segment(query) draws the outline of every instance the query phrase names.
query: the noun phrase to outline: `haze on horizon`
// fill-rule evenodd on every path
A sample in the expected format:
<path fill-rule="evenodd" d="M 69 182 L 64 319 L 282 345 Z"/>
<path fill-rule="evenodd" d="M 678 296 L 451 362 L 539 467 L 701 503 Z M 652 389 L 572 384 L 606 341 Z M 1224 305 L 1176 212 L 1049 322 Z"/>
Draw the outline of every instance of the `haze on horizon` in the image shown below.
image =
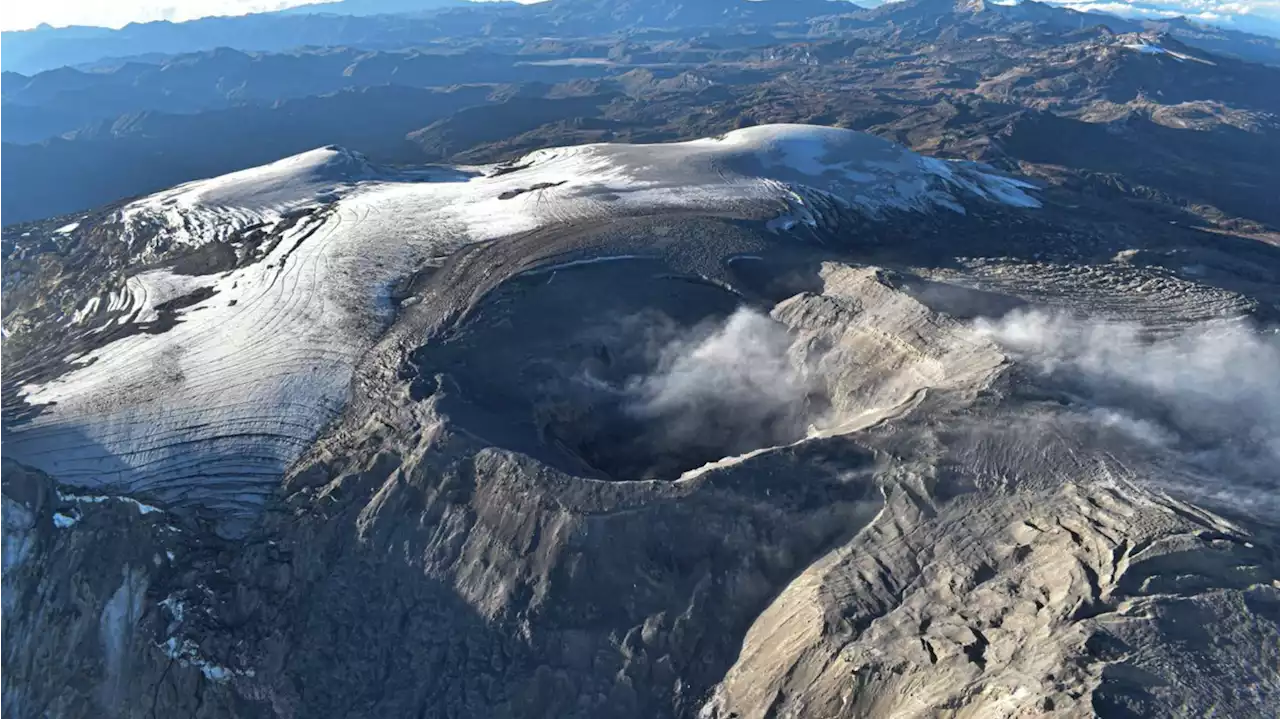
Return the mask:
<path fill-rule="evenodd" d="M 31 29 L 43 24 L 59 27 L 76 25 L 118 28 L 134 22 L 172 21 L 179 22 L 214 16 L 232 16 L 275 11 L 306 5 L 331 3 L 336 0 L 168 0 L 129 0 L 104 2 L 100 0 L 46 0 L 39 3 L 6 3 L 0 18 L 0 30 L 8 31 Z M 536 2 L 540 0 L 513 0 L 522 3 Z"/>
<path fill-rule="evenodd" d="M 74 25 L 119 28 L 133 22 L 148 22 L 164 20 L 179 22 L 214 16 L 229 16 L 275 11 L 307 5 L 332 3 L 338 0 L 132 0 L 105 2 L 101 0 L 47 0 L 37 3 L 7 2 L 0 17 L 0 31 L 31 29 L 43 24 L 59 27 Z M 1047 2 L 1082 11 L 1104 13 L 1128 18 L 1141 17 L 1164 19 L 1180 16 L 1208 24 L 1280 37 L 1280 0 L 1043 0 Z M 851 0 L 859 5 L 872 6 L 881 4 L 886 0 Z M 511 0 L 527 4 L 546 0 Z M 1016 0 L 997 0 L 1003 5 Z M 475 2 L 485 2 L 494 0 L 471 0 Z"/>

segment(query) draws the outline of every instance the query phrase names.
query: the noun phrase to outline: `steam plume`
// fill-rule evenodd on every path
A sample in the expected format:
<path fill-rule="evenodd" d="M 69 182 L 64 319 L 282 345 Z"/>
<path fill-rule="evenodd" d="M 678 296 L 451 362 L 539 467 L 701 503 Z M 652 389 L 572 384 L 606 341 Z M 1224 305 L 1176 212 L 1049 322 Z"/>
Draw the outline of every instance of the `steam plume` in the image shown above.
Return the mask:
<path fill-rule="evenodd" d="M 1274 469 L 1280 461 L 1280 339 L 1274 331 L 1259 333 L 1240 323 L 1207 323 L 1177 331 L 1170 336 L 1152 337 L 1150 330 L 1134 323 L 1089 320 L 1040 311 L 1016 311 L 997 321 L 978 321 L 976 330 L 1000 343 L 1011 354 L 1057 381 L 1092 405 L 1089 415 L 1103 425 L 1160 449 L 1181 452 L 1196 464 L 1210 471 L 1241 496 L 1273 494 L 1277 484 Z"/>
<path fill-rule="evenodd" d="M 628 413 L 662 428 L 664 444 L 693 442 L 737 452 L 797 439 L 804 435 L 815 388 L 809 378 L 787 357 L 791 339 L 783 326 L 762 313 L 741 307 L 721 325 L 694 331 L 691 335 L 673 339 L 660 351 L 655 371 L 627 383 Z"/>

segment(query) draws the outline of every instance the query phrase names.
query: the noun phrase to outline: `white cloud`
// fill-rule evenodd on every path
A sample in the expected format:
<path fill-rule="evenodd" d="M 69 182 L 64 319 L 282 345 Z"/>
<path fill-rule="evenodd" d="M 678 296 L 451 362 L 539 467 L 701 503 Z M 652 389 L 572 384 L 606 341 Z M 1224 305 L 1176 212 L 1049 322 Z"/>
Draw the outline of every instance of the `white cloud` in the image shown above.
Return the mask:
<path fill-rule="evenodd" d="M 810 396 L 817 388 L 801 369 L 793 364 L 788 354 L 791 339 L 784 325 L 755 310 L 740 308 L 721 324 L 704 325 L 670 340 L 660 351 L 656 370 L 651 374 L 631 380 L 626 387 L 629 413 L 659 428 L 662 436 L 653 438 L 654 446 L 680 450 L 692 440 L 722 448 L 732 454 L 801 438 L 811 420 Z"/>
<path fill-rule="evenodd" d="M 1080 11 L 1109 14 L 1127 18 L 1169 18 L 1181 16 L 1207 23 L 1249 31 L 1280 36 L 1280 0 L 1051 0 L 1044 1 Z"/>
<path fill-rule="evenodd" d="M 1189 327 L 1172 336 L 1150 337 L 1148 329 L 1132 323 L 1092 320 L 1040 311 L 1017 311 L 996 322 L 978 321 L 977 332 L 998 342 L 1010 354 L 1078 399 L 1076 409 L 1101 427 L 1118 432 L 1166 454 L 1182 456 L 1213 479 L 1214 486 L 1201 488 L 1217 496 L 1280 509 L 1276 496 L 1278 484 L 1275 468 L 1280 460 L 1280 348 L 1280 331 L 1256 331 L 1242 324 L 1218 323 Z"/>
<path fill-rule="evenodd" d="M 1183 14 L 1176 11 L 1142 8 L 1123 2 L 1090 2 L 1080 3 L 1071 2 L 1067 3 L 1056 3 L 1080 12 L 1086 12 L 1108 14 L 1126 18 L 1139 17 L 1175 17 Z"/>

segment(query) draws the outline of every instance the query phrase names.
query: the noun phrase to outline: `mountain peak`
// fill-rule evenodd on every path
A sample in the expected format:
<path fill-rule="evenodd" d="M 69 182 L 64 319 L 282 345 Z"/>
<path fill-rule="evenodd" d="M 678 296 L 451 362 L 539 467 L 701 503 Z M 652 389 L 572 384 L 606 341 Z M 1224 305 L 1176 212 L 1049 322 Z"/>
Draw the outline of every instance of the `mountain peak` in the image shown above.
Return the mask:
<path fill-rule="evenodd" d="M 801 21 L 856 8 L 846 0 L 700 0 L 696 3 L 685 0 L 550 0 L 546 2 L 525 6 L 528 14 L 544 18 L 558 18 L 560 22 L 616 23 L 611 29 L 645 27 L 704 26 L 732 23 L 769 23 Z"/>

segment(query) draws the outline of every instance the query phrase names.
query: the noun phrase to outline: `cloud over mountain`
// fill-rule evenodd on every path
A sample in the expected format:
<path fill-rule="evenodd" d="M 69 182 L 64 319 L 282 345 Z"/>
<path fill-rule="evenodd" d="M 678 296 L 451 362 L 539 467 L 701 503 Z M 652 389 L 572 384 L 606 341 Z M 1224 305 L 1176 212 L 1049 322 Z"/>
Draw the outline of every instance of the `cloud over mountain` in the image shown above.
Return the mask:
<path fill-rule="evenodd" d="M 1103 13 L 1128 18 L 1165 18 L 1184 17 L 1205 23 L 1276 36 L 1280 36 L 1280 2 L 1272 0 L 1106 0 L 1081 2 L 1074 0 L 1047 0 L 1052 3 L 1083 12 Z"/>

